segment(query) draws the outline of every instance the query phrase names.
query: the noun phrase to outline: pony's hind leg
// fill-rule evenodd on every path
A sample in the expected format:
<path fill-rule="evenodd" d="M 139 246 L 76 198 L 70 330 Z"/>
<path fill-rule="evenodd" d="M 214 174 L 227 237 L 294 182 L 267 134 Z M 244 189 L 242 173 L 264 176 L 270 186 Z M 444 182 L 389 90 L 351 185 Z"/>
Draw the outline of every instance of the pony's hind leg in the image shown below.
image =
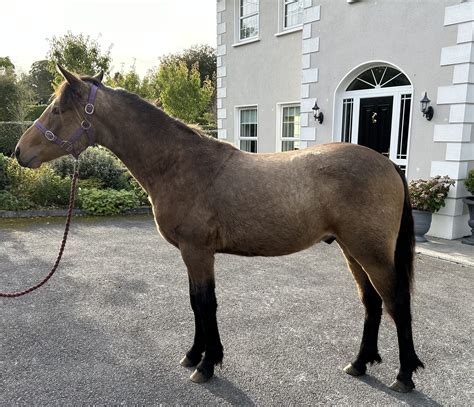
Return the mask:
<path fill-rule="evenodd" d="M 221 363 L 223 358 L 223 349 L 219 335 L 216 316 L 217 304 L 215 293 L 214 268 L 214 253 L 207 250 L 193 247 L 184 244 L 180 246 L 182 257 L 187 267 L 190 283 L 190 292 L 191 304 L 195 317 L 195 327 L 196 329 L 194 343 L 191 349 L 181 361 L 181 364 L 188 367 L 197 366 L 190 378 L 193 382 L 202 383 L 210 379 L 214 373 L 214 366 Z M 205 352 L 202 358 L 203 351 Z"/>
<path fill-rule="evenodd" d="M 367 368 L 367 364 L 380 363 L 382 360 L 378 352 L 378 335 L 382 312 L 382 299 L 374 288 L 365 272 L 356 260 L 346 252 L 344 252 L 348 265 L 357 284 L 360 298 L 364 305 L 365 309 L 365 319 L 362 339 L 358 355 L 354 361 L 344 368 L 345 373 L 355 376 L 359 376 L 365 374 Z"/>
<path fill-rule="evenodd" d="M 412 334 L 411 301 L 410 284 L 409 280 L 403 270 L 396 270 L 394 262 L 389 256 L 386 256 L 384 261 L 379 252 L 371 258 L 366 256 L 357 259 L 362 265 L 374 287 L 383 300 L 384 308 L 394 321 L 396 326 L 398 339 L 399 351 L 400 369 L 396 379 L 390 387 L 394 390 L 400 392 L 406 392 L 411 391 L 415 386 L 412 377 L 413 373 L 420 367 L 425 367 L 419 359 L 415 352 Z"/>

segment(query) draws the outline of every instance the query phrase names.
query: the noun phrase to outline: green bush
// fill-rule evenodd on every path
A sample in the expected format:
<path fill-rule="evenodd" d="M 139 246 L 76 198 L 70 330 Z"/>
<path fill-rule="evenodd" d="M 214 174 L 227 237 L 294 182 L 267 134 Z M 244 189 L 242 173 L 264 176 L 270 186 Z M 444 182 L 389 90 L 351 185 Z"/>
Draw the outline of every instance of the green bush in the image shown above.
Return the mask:
<path fill-rule="evenodd" d="M 93 178 L 102 182 L 100 186 L 104 188 L 121 189 L 130 189 L 129 180 L 130 176 L 126 169 L 118 159 L 105 149 L 99 147 L 95 148 L 90 148 L 81 154 L 80 161 L 79 175 L 80 179 L 88 179 Z M 53 161 L 50 165 L 57 174 L 63 177 L 73 174 L 74 160 L 68 156 Z"/>
<path fill-rule="evenodd" d="M 138 198 L 133 191 L 108 189 L 103 190 L 95 189 L 79 190 L 79 204 L 82 210 L 91 215 L 114 215 L 122 213 L 129 209 L 138 207 L 140 202 Z"/>
<path fill-rule="evenodd" d="M 140 203 L 140 206 L 150 206 L 150 203 L 149 198 L 147 193 L 133 177 L 131 177 L 130 180 L 130 184 L 133 192 L 134 192 Z"/>
<path fill-rule="evenodd" d="M 6 188 L 8 184 L 8 180 L 6 171 L 7 167 L 8 160 L 4 155 L 0 153 L 0 191 Z"/>
<path fill-rule="evenodd" d="M 33 122 L 0 122 L 0 153 L 10 156 L 13 154 L 16 145 L 21 136 L 24 132 Z"/>
<path fill-rule="evenodd" d="M 5 190 L 0 190 L 0 210 L 23 210 L 31 208 L 31 203 L 26 199 L 22 197 L 17 197 Z"/>
<path fill-rule="evenodd" d="M 28 106 L 29 109 L 25 120 L 29 120 L 33 121 L 39 118 L 48 105 L 44 104 L 39 104 L 41 105 L 32 105 Z"/>
<path fill-rule="evenodd" d="M 5 186 L 6 190 L 20 200 L 24 200 L 30 202 L 33 207 L 62 207 L 67 206 L 70 186 L 70 179 L 61 177 L 55 174 L 51 168 L 44 166 L 39 169 L 35 170 L 20 167 L 15 159 L 3 157 L 2 161 L 6 161 L 4 174 L 6 179 Z"/>
<path fill-rule="evenodd" d="M 465 184 L 466 189 L 473 195 L 474 195 L 474 169 L 470 170 L 464 182 Z"/>

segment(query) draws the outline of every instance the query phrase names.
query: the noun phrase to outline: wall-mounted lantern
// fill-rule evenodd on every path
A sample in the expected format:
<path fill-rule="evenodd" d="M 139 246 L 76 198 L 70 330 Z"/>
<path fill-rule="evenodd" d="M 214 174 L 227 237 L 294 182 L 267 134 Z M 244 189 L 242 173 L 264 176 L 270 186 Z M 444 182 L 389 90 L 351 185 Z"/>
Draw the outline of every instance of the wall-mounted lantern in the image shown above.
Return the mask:
<path fill-rule="evenodd" d="M 434 111 L 433 107 L 429 105 L 431 101 L 430 100 L 427 96 L 427 92 L 425 92 L 424 96 L 420 101 L 421 108 L 421 112 L 422 112 L 424 117 L 429 121 L 433 118 Z"/>
<path fill-rule="evenodd" d="M 317 98 L 315 101 L 314 107 L 313 105 L 312 110 L 314 110 L 314 118 L 321 124 L 323 123 L 324 117 L 324 116 L 320 108 L 317 104 Z"/>

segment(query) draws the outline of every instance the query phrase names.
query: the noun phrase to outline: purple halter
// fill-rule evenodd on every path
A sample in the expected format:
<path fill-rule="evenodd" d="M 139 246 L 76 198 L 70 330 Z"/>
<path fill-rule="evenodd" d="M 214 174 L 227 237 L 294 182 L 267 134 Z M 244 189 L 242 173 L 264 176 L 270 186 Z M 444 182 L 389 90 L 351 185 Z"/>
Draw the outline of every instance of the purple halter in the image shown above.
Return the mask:
<path fill-rule="evenodd" d="M 93 84 L 89 95 L 88 102 L 84 108 L 86 119 L 82 120 L 80 126 L 68 140 L 64 140 L 57 136 L 37 120 L 33 123 L 43 134 L 47 140 L 56 144 L 62 148 L 76 159 L 78 158 L 81 152 L 77 152 L 74 147 L 74 144 L 84 132 L 88 135 L 89 146 L 93 146 L 95 142 L 94 132 L 90 121 L 95 109 L 94 104 L 98 88 L 98 85 Z"/>

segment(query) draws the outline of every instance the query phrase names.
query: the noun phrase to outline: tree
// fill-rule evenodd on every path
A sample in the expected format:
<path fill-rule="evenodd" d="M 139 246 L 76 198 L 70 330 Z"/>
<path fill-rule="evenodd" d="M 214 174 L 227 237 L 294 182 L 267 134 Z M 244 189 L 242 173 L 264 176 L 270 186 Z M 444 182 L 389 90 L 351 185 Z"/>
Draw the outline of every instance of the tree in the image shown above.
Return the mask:
<path fill-rule="evenodd" d="M 92 37 L 81 34 L 75 35 L 70 32 L 61 37 L 54 37 L 49 41 L 50 47 L 47 57 L 50 61 L 50 72 L 54 75 L 53 86 L 56 86 L 62 82 L 63 78 L 56 70 L 56 64 L 60 64 L 67 69 L 74 72 L 87 75 L 94 75 L 101 71 L 108 75 L 110 68 L 111 58 L 110 53 L 112 45 L 110 45 L 106 51 L 102 51 L 101 47 L 97 39 L 90 39 Z"/>
<path fill-rule="evenodd" d="M 215 48 L 205 44 L 195 45 L 178 53 L 167 54 L 160 58 L 160 62 L 163 64 L 177 64 L 184 61 L 189 71 L 197 64 L 197 68 L 199 72 L 201 83 L 204 83 L 205 79 L 213 80 L 216 75 L 217 64 Z"/>
<path fill-rule="evenodd" d="M 190 70 L 183 61 L 178 63 L 162 63 L 159 68 L 156 78 L 157 84 L 160 90 L 160 100 L 165 111 L 173 116 L 179 118 L 188 123 L 196 123 L 204 113 L 208 105 L 214 91 L 214 87 L 209 79 L 205 79 L 201 87 L 200 75 L 196 65 L 193 65 Z"/>
<path fill-rule="evenodd" d="M 51 95 L 53 91 L 52 84 L 54 79 L 54 75 L 50 72 L 50 62 L 47 60 L 41 60 L 33 63 L 30 68 L 28 80 L 29 85 L 33 88 L 36 94 L 36 102 L 40 104 L 47 104 Z"/>
<path fill-rule="evenodd" d="M 8 56 L 4 57 L 0 57 L 0 74 L 5 75 L 11 75 L 13 76 L 15 72 L 15 65 L 13 64 Z"/>
<path fill-rule="evenodd" d="M 119 87 L 124 89 L 130 92 L 135 93 L 141 96 L 141 81 L 139 76 L 136 72 L 135 64 L 133 64 L 126 73 L 123 68 L 123 66 L 120 72 L 116 72 L 113 76 L 108 77 L 105 82 L 106 85 L 113 87 Z"/>
<path fill-rule="evenodd" d="M 25 77 L 23 77 L 18 81 L 14 75 L 0 75 L 0 121 L 23 121 L 27 115 L 29 110 L 28 106 L 31 102 L 33 98 L 33 94 L 30 87 L 25 83 Z"/>

